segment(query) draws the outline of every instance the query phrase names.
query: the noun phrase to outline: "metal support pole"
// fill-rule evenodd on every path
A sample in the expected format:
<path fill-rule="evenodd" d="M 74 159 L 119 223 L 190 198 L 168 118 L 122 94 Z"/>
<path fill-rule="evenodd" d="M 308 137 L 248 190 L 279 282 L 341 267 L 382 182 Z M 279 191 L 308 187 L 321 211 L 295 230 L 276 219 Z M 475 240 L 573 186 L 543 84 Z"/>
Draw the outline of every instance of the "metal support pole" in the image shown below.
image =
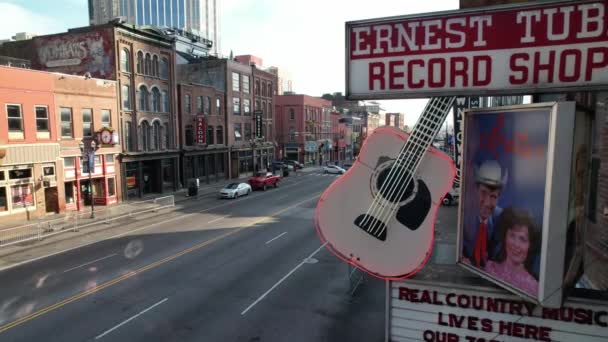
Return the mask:
<path fill-rule="evenodd" d="M 90 218 L 93 219 L 95 218 L 94 207 L 93 187 L 92 184 L 92 177 L 91 173 L 94 171 L 89 168 L 89 191 L 91 202 L 91 214 Z"/>

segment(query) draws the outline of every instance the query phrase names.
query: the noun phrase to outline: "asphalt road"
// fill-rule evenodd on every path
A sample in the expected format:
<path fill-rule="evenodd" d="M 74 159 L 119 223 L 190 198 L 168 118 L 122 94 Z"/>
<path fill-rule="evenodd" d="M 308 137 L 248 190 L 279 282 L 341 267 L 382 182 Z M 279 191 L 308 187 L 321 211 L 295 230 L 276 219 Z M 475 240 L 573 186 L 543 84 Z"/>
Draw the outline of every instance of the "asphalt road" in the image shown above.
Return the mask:
<path fill-rule="evenodd" d="M 348 266 L 337 259 L 321 245 L 312 225 L 313 210 L 320 194 L 336 177 L 312 173 L 289 178 L 277 188 L 234 200 L 223 200 L 207 197 L 173 212 L 138 223 L 136 228 L 119 236 L 28 263 L 0 272 L 0 341 L 332 341 L 384 341 L 384 320 L 385 282 L 368 276 L 353 294 Z M 438 230 L 452 230 L 454 207 L 440 210 Z"/>

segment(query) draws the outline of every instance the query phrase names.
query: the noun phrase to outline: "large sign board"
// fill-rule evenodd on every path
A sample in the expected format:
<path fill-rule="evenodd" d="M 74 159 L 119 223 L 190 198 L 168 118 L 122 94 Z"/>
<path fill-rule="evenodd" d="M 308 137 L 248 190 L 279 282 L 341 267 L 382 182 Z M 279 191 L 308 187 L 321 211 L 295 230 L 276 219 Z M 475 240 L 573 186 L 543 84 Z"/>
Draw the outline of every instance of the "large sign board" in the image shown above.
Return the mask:
<path fill-rule="evenodd" d="M 346 91 L 348 99 L 381 99 L 427 97 L 449 94 L 456 95 L 481 95 L 567 91 L 586 89 L 608 88 L 608 0 L 531 3 L 524 5 L 508 5 L 497 8 L 464 10 L 346 22 Z"/>
<path fill-rule="evenodd" d="M 201 145 L 205 144 L 206 142 L 206 127 L 205 116 L 201 114 L 200 114 L 196 116 L 196 144 Z"/>
<path fill-rule="evenodd" d="M 493 288 L 433 281 L 429 282 L 409 280 L 388 282 L 387 295 L 387 329 L 389 341 L 461 342 L 552 341 L 568 342 L 573 341 L 598 342 L 608 340 L 608 302 L 599 300 L 570 299 L 560 308 L 544 308 L 525 301 L 517 297 Z"/>
<path fill-rule="evenodd" d="M 264 114 L 260 111 L 254 111 L 255 135 L 256 139 L 261 139 L 263 134 L 263 125 L 262 114 Z"/>
<path fill-rule="evenodd" d="M 564 102 L 481 109 L 466 111 L 464 118 L 461 195 L 459 222 L 459 262 L 465 267 L 523 297 L 546 306 L 560 305 L 564 257 L 565 237 L 568 222 L 568 204 L 570 173 L 575 112 L 573 102 Z"/>

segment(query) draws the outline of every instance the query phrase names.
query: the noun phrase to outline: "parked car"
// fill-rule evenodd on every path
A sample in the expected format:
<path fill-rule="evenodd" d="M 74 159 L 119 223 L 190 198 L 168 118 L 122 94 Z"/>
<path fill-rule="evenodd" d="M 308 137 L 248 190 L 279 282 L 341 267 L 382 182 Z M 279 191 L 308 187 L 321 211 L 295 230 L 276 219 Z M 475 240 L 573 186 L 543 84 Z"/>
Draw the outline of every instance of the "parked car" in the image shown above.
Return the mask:
<path fill-rule="evenodd" d="M 345 170 L 348 170 L 351 166 L 352 168 L 352 164 L 350 163 L 345 163 L 342 168 Z"/>
<path fill-rule="evenodd" d="M 452 187 L 445 196 L 442 201 L 442 205 L 449 206 L 455 203 L 459 200 L 460 194 L 460 188 L 458 187 Z"/>
<path fill-rule="evenodd" d="M 279 182 L 281 177 L 279 175 L 275 175 L 271 172 L 257 172 L 254 176 L 249 178 L 249 183 L 253 189 L 261 189 L 264 191 L 270 186 L 278 187 Z"/>
<path fill-rule="evenodd" d="M 250 185 L 246 183 L 230 183 L 220 190 L 219 194 L 220 198 L 237 198 L 240 196 L 247 195 L 251 193 L 252 189 Z"/>
<path fill-rule="evenodd" d="M 338 166 L 334 165 L 325 165 L 327 166 L 323 166 L 323 173 L 328 174 L 344 174 L 345 172 L 346 171 L 342 168 Z"/>
<path fill-rule="evenodd" d="M 285 160 L 284 163 L 291 166 L 296 169 L 301 169 L 303 168 L 303 164 L 299 163 L 298 161 L 292 160 Z"/>

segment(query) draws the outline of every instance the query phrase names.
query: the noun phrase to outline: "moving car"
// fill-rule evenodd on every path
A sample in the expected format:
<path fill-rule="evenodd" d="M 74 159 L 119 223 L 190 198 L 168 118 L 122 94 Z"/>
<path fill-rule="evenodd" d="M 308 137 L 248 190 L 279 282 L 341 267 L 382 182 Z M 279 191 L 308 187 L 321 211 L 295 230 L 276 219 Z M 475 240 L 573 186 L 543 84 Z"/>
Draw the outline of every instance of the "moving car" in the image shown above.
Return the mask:
<path fill-rule="evenodd" d="M 254 176 L 249 178 L 249 183 L 252 189 L 261 189 L 264 191 L 271 186 L 278 187 L 278 183 L 280 180 L 280 176 L 275 175 L 271 172 L 257 172 Z"/>
<path fill-rule="evenodd" d="M 344 174 L 345 172 L 346 171 L 342 168 L 338 166 L 334 165 L 325 165 L 327 166 L 323 166 L 323 173 L 328 174 Z"/>
<path fill-rule="evenodd" d="M 344 163 L 342 168 L 345 170 L 348 170 L 351 166 L 352 168 L 352 164 L 350 163 L 346 163 L 345 165 Z"/>
<path fill-rule="evenodd" d="M 252 189 L 250 185 L 246 183 L 230 183 L 220 190 L 219 194 L 220 198 L 237 198 L 240 196 L 247 195 L 251 193 Z"/>
<path fill-rule="evenodd" d="M 460 191 L 459 187 L 453 186 L 448 192 L 445 196 L 442 201 L 442 205 L 449 206 L 453 204 L 459 200 L 460 195 Z"/>
<path fill-rule="evenodd" d="M 303 168 L 303 164 L 299 163 L 298 161 L 292 160 L 285 160 L 285 164 L 291 166 L 296 169 L 301 169 Z"/>

